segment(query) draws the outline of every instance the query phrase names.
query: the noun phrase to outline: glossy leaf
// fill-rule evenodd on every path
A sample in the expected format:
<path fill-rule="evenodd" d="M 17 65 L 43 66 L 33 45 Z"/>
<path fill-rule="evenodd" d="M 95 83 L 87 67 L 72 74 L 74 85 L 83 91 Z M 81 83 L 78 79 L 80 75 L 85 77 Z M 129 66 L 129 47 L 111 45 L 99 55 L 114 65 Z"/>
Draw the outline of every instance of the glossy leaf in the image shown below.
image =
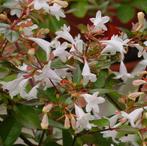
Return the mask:
<path fill-rule="evenodd" d="M 70 132 L 69 131 L 69 130 L 64 129 L 63 131 L 62 129 L 63 141 L 63 146 L 71 146 L 73 142 L 72 136 Z"/>
<path fill-rule="evenodd" d="M 35 111 L 33 107 L 24 105 L 18 105 L 14 107 L 14 113 L 16 120 L 22 124 L 24 126 L 30 128 L 40 128 L 40 124 L 39 113 L 38 115 L 37 111 Z"/>
<path fill-rule="evenodd" d="M 14 117 L 10 116 L 6 118 L 0 125 L 0 136 L 2 140 L 3 146 L 11 146 L 16 140 L 19 136 L 21 132 L 21 128 L 22 128 L 20 123 L 16 121 L 16 119 Z"/>

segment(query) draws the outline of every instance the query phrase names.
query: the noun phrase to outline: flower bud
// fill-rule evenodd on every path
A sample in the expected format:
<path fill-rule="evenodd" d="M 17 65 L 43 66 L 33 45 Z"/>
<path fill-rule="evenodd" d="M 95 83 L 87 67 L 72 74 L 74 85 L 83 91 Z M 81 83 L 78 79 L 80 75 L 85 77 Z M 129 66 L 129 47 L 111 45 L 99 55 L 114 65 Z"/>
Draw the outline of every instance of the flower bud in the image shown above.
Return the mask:
<path fill-rule="evenodd" d="M 54 104 L 50 103 L 46 105 L 45 105 L 42 110 L 42 112 L 47 113 L 52 109 L 53 105 Z"/>
<path fill-rule="evenodd" d="M 131 83 L 135 86 L 139 86 L 146 83 L 146 81 L 139 79 L 137 80 L 135 80 Z"/>
<path fill-rule="evenodd" d="M 28 50 L 28 55 L 34 56 L 33 55 L 35 54 L 35 50 L 36 49 L 32 48 Z"/>
<path fill-rule="evenodd" d="M 44 114 L 41 122 L 41 128 L 44 129 L 48 129 L 48 125 L 49 125 L 48 121 L 48 117 L 47 114 Z"/>
<path fill-rule="evenodd" d="M 53 0 L 54 3 L 56 3 L 64 8 L 66 8 L 68 5 L 69 4 L 65 1 L 59 0 Z"/>
<path fill-rule="evenodd" d="M 70 129 L 70 121 L 67 115 L 65 115 L 64 127 L 68 129 L 69 127 Z"/>
<path fill-rule="evenodd" d="M 0 20 L 5 21 L 9 20 L 8 19 L 8 17 L 4 14 L 0 14 Z"/>
<path fill-rule="evenodd" d="M 139 31 L 142 27 L 143 29 L 144 23 L 144 16 L 145 16 L 143 12 L 138 12 L 137 16 L 138 18 L 138 28 L 137 26 L 136 31 Z"/>
<path fill-rule="evenodd" d="M 138 96 L 139 98 L 139 96 L 144 94 L 144 92 L 133 92 L 135 93 L 130 93 L 128 96 L 128 98 L 134 101 L 135 101 Z"/>
<path fill-rule="evenodd" d="M 76 127 L 76 122 L 75 118 L 71 113 L 70 117 L 71 115 L 71 125 L 74 130 Z"/>

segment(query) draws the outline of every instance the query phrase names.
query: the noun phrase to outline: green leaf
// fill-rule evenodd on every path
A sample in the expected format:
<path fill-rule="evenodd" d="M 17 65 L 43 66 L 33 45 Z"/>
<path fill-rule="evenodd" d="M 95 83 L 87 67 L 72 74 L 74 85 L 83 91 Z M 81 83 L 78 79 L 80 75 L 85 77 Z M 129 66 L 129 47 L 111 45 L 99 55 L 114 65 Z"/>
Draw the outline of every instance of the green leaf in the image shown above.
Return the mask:
<path fill-rule="evenodd" d="M 47 28 L 52 32 L 54 33 L 55 32 L 59 30 L 66 22 L 64 19 L 57 20 L 56 18 L 48 15 L 46 16 L 45 17 L 45 18 L 43 22 L 38 25 L 43 28 Z"/>
<path fill-rule="evenodd" d="M 121 96 L 119 93 L 115 92 L 111 92 L 111 93 L 106 94 L 107 98 L 116 108 L 120 110 L 124 110 L 125 109 L 125 105 L 119 102 L 119 100 Z"/>
<path fill-rule="evenodd" d="M 6 118 L 0 125 L 0 137 L 2 138 L 3 146 L 10 146 L 16 141 L 19 136 L 21 132 L 21 128 L 22 128 L 20 123 L 17 122 L 14 117 L 10 116 Z"/>
<path fill-rule="evenodd" d="M 104 87 L 106 80 L 108 76 L 108 71 L 106 70 L 102 70 L 99 74 L 95 83 L 94 84 L 95 88 L 100 88 Z"/>
<path fill-rule="evenodd" d="M 40 122 L 39 115 L 35 109 L 33 107 L 24 105 L 18 105 L 14 107 L 14 113 L 16 120 L 26 127 L 31 128 L 40 128 Z"/>
<path fill-rule="evenodd" d="M 12 30 L 8 30 L 6 34 L 5 32 L 5 36 L 7 40 L 13 43 L 14 42 L 18 40 L 19 36 L 19 34 L 17 32 Z"/>
<path fill-rule="evenodd" d="M 77 1 L 74 3 L 73 3 L 71 7 L 72 7 L 74 11 L 73 14 L 78 17 L 84 17 L 86 15 L 88 8 L 88 1 L 87 0 L 83 0 L 81 1 Z"/>
<path fill-rule="evenodd" d="M 9 30 L 7 29 L 11 26 L 5 23 L 0 23 L 0 33 L 6 34 L 5 33 Z"/>
<path fill-rule="evenodd" d="M 94 133 L 92 134 L 87 134 L 80 137 L 82 138 L 79 138 L 83 141 L 83 145 L 84 143 L 89 144 L 97 144 L 97 146 L 110 146 L 111 143 L 113 143 L 111 139 L 112 138 L 106 138 L 108 139 L 104 138 L 103 137 L 100 133 Z"/>
<path fill-rule="evenodd" d="M 71 146 L 73 142 L 72 136 L 70 132 L 68 131 L 70 130 L 65 129 L 63 131 L 62 129 L 63 141 L 63 146 Z"/>
<path fill-rule="evenodd" d="M 99 126 L 97 127 L 102 127 L 110 125 L 109 124 L 109 120 L 104 118 L 100 119 L 91 121 L 91 123 L 94 123 L 92 124 Z"/>
<path fill-rule="evenodd" d="M 131 20 L 134 16 L 135 15 L 135 11 L 134 8 L 129 5 L 120 5 L 120 8 L 119 6 L 117 14 L 118 18 L 122 21 L 120 22 L 126 23 Z"/>
<path fill-rule="evenodd" d="M 79 83 L 80 83 L 82 77 L 81 74 L 81 70 L 79 65 L 77 65 L 76 68 L 73 73 L 73 82 L 78 84 Z"/>
<path fill-rule="evenodd" d="M 64 125 L 62 125 L 62 124 L 51 119 L 48 119 L 49 123 L 49 125 L 57 128 L 64 129 Z"/>
<path fill-rule="evenodd" d="M 56 69 L 65 67 L 66 65 L 58 58 L 59 59 L 54 59 L 51 64 L 52 69 L 53 68 L 57 68 Z"/>
<path fill-rule="evenodd" d="M 133 6 L 137 8 L 146 12 L 147 14 L 147 0 L 133 0 L 132 3 Z"/>

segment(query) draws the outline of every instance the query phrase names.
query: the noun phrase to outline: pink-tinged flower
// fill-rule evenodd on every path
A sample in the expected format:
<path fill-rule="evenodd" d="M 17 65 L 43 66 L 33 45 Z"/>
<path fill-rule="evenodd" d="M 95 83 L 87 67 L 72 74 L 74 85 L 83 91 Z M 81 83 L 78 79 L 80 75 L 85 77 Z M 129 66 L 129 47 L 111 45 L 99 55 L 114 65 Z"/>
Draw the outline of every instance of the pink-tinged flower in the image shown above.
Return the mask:
<path fill-rule="evenodd" d="M 128 96 L 128 98 L 135 101 L 137 97 L 138 97 L 144 94 L 144 92 L 132 92 L 134 93 L 130 93 Z"/>
<path fill-rule="evenodd" d="M 125 81 L 129 78 L 132 78 L 134 76 L 127 72 L 127 70 L 125 65 L 122 60 L 120 64 L 119 72 L 115 78 L 115 79 L 119 79 L 120 78 L 124 81 Z"/>
<path fill-rule="evenodd" d="M 55 44 L 55 50 L 53 52 L 54 56 L 56 56 L 60 58 L 63 62 L 67 62 L 66 61 L 70 54 L 65 50 L 68 48 L 68 43 L 64 42 L 65 43 L 59 44 L 61 43 L 57 41 Z"/>
<path fill-rule="evenodd" d="M 135 86 L 139 86 L 143 84 L 147 83 L 146 81 L 141 79 L 136 79 L 138 80 L 135 80 L 131 83 Z"/>
<path fill-rule="evenodd" d="M 65 16 L 64 11 L 60 8 L 63 8 L 61 6 L 55 3 L 53 5 L 49 7 L 49 11 L 51 15 L 53 15 L 58 19 L 56 20 L 60 20 L 60 17 L 64 18 Z"/>
<path fill-rule="evenodd" d="M 74 44 L 74 40 L 70 33 L 69 34 L 70 28 L 71 27 L 68 27 L 64 24 L 65 25 L 61 28 L 62 29 L 56 32 L 57 38 L 58 40 L 58 38 L 62 38 L 68 41 L 73 44 Z"/>
<path fill-rule="evenodd" d="M 106 46 L 101 53 L 104 54 L 111 53 L 111 55 L 115 55 L 117 51 L 118 52 L 121 54 L 121 58 L 123 61 L 124 57 L 125 52 L 126 54 L 126 49 L 125 51 L 124 46 L 127 46 L 127 44 L 129 41 L 129 39 L 124 39 L 126 40 L 121 39 L 118 35 L 113 35 L 110 40 L 102 40 L 101 42 L 104 44 L 106 44 Z"/>
<path fill-rule="evenodd" d="M 134 146 L 139 146 L 139 144 L 137 142 L 137 135 L 133 134 L 129 134 L 126 136 L 124 136 L 120 138 L 120 141 L 124 143 L 130 143 Z"/>
<path fill-rule="evenodd" d="M 67 115 L 65 116 L 64 127 L 68 129 L 69 127 L 70 129 L 70 120 L 68 116 Z"/>
<path fill-rule="evenodd" d="M 47 114 L 44 114 L 41 122 L 41 128 L 44 129 L 48 129 L 49 124 L 48 119 L 48 118 Z"/>
<path fill-rule="evenodd" d="M 92 128 L 93 124 L 92 124 L 88 122 L 94 119 L 94 117 L 89 113 L 85 113 L 82 108 L 81 108 L 75 104 L 75 111 L 77 119 L 76 126 L 78 132 L 79 132 L 85 129 L 86 130 L 88 130 Z"/>
<path fill-rule="evenodd" d="M 46 105 L 45 105 L 42 110 L 42 112 L 46 113 L 50 112 L 53 107 L 53 105 L 54 104 L 50 103 Z"/>
<path fill-rule="evenodd" d="M 87 112 L 91 112 L 91 110 L 94 114 L 98 114 L 99 112 L 99 104 L 101 104 L 105 102 L 105 99 L 102 97 L 98 96 L 99 93 L 97 92 L 93 93 L 92 95 L 88 94 L 82 94 L 82 95 L 86 101 L 87 102 L 86 109 Z"/>
<path fill-rule="evenodd" d="M 101 11 L 99 11 L 96 13 L 96 17 L 95 18 L 91 18 L 90 21 L 92 22 L 94 26 L 94 30 L 93 31 L 103 30 L 106 31 L 107 30 L 107 26 L 106 28 L 105 23 L 106 23 L 111 19 L 107 16 L 102 17 L 101 15 Z"/>
<path fill-rule="evenodd" d="M 72 114 L 70 115 L 71 119 L 71 125 L 74 130 L 76 127 L 76 122 L 75 118 Z"/>
<path fill-rule="evenodd" d="M 90 68 L 87 61 L 85 59 L 85 63 L 82 71 L 83 81 L 83 83 L 86 84 L 90 81 L 93 82 L 95 82 L 97 79 L 95 74 L 91 73 Z"/>
<path fill-rule="evenodd" d="M 51 47 L 51 43 L 47 41 L 40 38 L 36 38 L 30 37 L 28 39 L 33 41 L 41 47 L 46 53 L 47 61 L 49 58 L 49 54 L 51 50 L 50 45 Z"/>

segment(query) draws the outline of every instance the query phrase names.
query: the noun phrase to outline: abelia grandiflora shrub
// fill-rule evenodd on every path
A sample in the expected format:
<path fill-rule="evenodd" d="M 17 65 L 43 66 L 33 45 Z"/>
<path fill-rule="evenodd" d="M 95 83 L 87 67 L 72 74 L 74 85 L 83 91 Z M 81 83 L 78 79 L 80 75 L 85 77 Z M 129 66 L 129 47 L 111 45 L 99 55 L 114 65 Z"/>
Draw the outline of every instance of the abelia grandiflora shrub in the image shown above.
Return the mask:
<path fill-rule="evenodd" d="M 54 15 L 58 20 L 65 15 L 63 9 L 69 5 L 66 1 L 58 0 L 15 0 L 13 1 L 7 1 L 3 3 L 2 7 L 4 11 L 0 15 L 0 32 L 1 36 L 0 47 L 0 68 L 1 72 L 0 76 L 1 94 L 0 102 L 2 107 L 4 105 L 7 110 L 6 115 L 1 115 L 0 128 L 0 134 L 2 141 L 2 145 L 12 145 L 20 137 L 24 144 L 40 146 L 52 145 L 75 146 L 91 145 L 96 146 L 102 145 L 107 146 L 109 145 L 114 146 L 120 145 L 124 146 L 129 145 L 135 146 L 146 145 L 147 107 L 147 81 L 146 77 L 147 73 L 146 69 L 147 65 L 147 52 L 146 27 L 145 25 L 146 21 L 142 12 L 138 12 L 138 22 L 134 25 L 131 33 L 129 37 L 123 32 L 113 35 L 109 39 L 104 32 L 109 31 L 107 24 L 111 19 L 107 16 L 102 16 L 101 11 L 98 11 L 95 18 L 90 19 L 92 25 L 87 25 L 87 30 L 82 34 L 78 34 L 74 37 L 70 32 L 71 27 L 64 24 L 54 35 L 48 42 L 47 36 L 51 35 L 48 29 L 42 28 L 35 23 L 38 16 L 49 15 Z M 124 62 L 125 55 L 130 48 L 138 48 L 138 56 L 141 60 L 138 65 L 132 73 L 128 73 L 127 69 Z M 113 64 L 120 62 L 119 72 L 115 72 L 110 69 Z M 122 92 L 121 87 L 124 86 L 129 90 Z M 17 128 L 16 132 L 11 131 Z M 6 126 L 10 127 L 5 130 Z"/>

